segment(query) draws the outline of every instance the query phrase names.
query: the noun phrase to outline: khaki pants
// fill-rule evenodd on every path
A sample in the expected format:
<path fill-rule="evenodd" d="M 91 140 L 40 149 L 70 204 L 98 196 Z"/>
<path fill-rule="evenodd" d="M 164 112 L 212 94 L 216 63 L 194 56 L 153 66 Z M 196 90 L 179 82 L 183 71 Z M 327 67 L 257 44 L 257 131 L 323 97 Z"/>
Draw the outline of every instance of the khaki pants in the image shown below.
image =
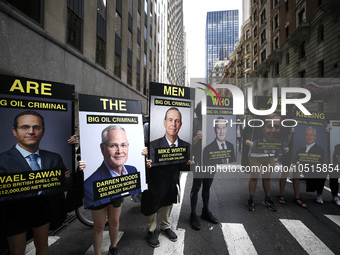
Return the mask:
<path fill-rule="evenodd" d="M 162 207 L 159 209 L 159 213 L 161 217 L 161 222 L 160 226 L 162 230 L 164 230 L 168 228 L 170 228 L 170 223 L 169 219 L 171 206 L 164 206 L 166 207 Z M 151 215 L 147 216 L 146 217 L 146 221 L 147 227 L 149 232 L 153 232 L 156 229 L 157 225 L 157 212 Z"/>

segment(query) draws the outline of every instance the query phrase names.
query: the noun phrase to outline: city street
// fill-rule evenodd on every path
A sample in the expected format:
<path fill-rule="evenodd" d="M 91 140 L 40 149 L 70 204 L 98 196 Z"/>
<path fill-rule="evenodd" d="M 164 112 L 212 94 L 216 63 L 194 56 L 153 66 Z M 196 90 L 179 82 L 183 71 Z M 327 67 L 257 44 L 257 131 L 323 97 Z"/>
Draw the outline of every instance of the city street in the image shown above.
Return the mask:
<path fill-rule="evenodd" d="M 161 245 L 155 249 L 151 248 L 146 241 L 146 230 L 144 218 L 140 211 L 140 204 L 132 201 L 126 196 L 123 206 L 120 224 L 121 237 L 118 246 L 121 254 L 237 254 L 339 254 L 340 248 L 340 208 L 332 203 L 329 188 L 324 190 L 324 204 L 320 205 L 315 202 L 315 194 L 305 192 L 305 182 L 301 181 L 301 198 L 307 203 L 308 209 L 304 209 L 296 205 L 293 201 L 293 189 L 291 183 L 287 183 L 285 195 L 287 205 L 278 204 L 279 185 L 277 177 L 272 180 L 272 196 L 277 208 L 277 212 L 269 211 L 262 203 L 264 196 L 260 179 L 258 183 L 255 198 L 256 203 L 254 212 L 247 211 L 246 206 L 248 195 L 248 179 L 228 179 L 221 173 L 216 175 L 211 190 L 210 208 L 212 212 L 219 220 L 219 225 L 214 225 L 200 219 L 201 231 L 195 231 L 189 226 L 190 204 L 190 191 L 192 183 L 192 173 L 184 173 L 181 178 L 182 192 L 183 198 L 181 203 L 174 206 L 171 215 L 172 225 L 178 236 L 178 241 L 174 243 L 167 239 L 161 233 L 159 237 Z M 76 255 L 91 254 L 91 228 L 85 226 L 76 219 L 68 223 L 59 231 L 50 237 L 50 254 Z M 107 254 L 109 243 L 108 231 L 104 231 L 103 254 Z M 200 214 L 202 202 L 199 197 L 198 212 Z"/>

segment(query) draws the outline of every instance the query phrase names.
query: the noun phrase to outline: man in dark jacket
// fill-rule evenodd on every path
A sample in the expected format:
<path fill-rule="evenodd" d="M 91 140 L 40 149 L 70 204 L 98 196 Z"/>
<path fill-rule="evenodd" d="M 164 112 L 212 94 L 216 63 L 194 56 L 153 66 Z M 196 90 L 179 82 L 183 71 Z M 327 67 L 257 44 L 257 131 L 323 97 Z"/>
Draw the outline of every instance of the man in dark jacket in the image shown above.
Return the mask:
<path fill-rule="evenodd" d="M 155 230 L 157 226 L 157 212 L 159 211 L 161 218 L 161 232 L 172 241 L 177 241 L 177 235 L 171 230 L 169 218 L 172 203 L 177 203 L 177 197 L 179 194 L 179 181 L 180 171 L 189 170 L 187 163 L 175 164 L 170 164 L 168 162 L 164 164 L 152 167 L 148 169 L 147 176 L 148 189 L 143 193 L 141 207 L 142 212 L 146 217 L 146 221 L 148 233 L 147 243 L 154 248 L 160 245 L 158 238 L 155 234 Z M 167 110 L 163 123 L 166 131 L 165 136 L 150 143 L 150 158 L 154 160 L 155 155 L 154 150 L 158 148 L 183 147 L 185 146 L 189 149 L 189 145 L 190 144 L 178 138 L 178 133 L 182 125 L 182 117 L 180 111 L 176 108 L 172 107 Z"/>
<path fill-rule="evenodd" d="M 225 164 L 230 163 L 236 161 L 233 144 L 225 140 L 228 128 L 227 123 L 223 117 L 220 117 L 216 120 L 214 129 L 216 137 L 211 143 L 204 148 L 203 155 L 203 166 L 206 167 L 211 166 L 215 166 L 218 164 Z M 191 200 L 191 205 L 190 224 L 192 228 L 196 230 L 200 230 L 200 223 L 197 218 L 196 213 L 196 208 L 199 190 L 203 183 L 202 195 L 203 206 L 201 218 L 206 220 L 214 224 L 218 224 L 218 221 L 212 214 L 209 210 L 210 187 L 211 187 L 213 181 L 214 175 L 209 172 L 205 173 L 198 173 L 194 172 L 194 176 L 193 183 L 190 196 Z"/>

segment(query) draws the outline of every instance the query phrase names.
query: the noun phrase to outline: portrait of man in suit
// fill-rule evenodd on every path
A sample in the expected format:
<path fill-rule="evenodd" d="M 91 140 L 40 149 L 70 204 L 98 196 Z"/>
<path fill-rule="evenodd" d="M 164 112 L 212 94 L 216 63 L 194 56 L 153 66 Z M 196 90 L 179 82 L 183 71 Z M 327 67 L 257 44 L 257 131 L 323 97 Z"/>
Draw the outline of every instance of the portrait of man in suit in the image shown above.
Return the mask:
<path fill-rule="evenodd" d="M 129 144 L 126 132 L 124 128 L 119 125 L 111 125 L 102 130 L 102 141 L 100 145 L 101 152 L 103 156 L 103 162 L 93 174 L 85 180 L 84 187 L 85 191 L 84 206 L 86 207 L 93 206 L 97 206 L 106 204 L 110 202 L 112 198 L 108 197 L 95 201 L 94 196 L 93 182 L 103 180 L 110 179 L 124 175 L 135 173 L 138 171 L 134 166 L 124 164 L 128 161 L 129 148 Z M 128 192 L 131 196 L 140 192 L 140 189 Z"/>
<path fill-rule="evenodd" d="M 316 143 L 317 136 L 317 132 L 315 128 L 314 128 L 310 126 L 305 129 L 305 133 L 306 145 L 302 147 L 298 150 L 296 155 L 295 162 L 298 164 L 304 164 L 302 163 L 309 164 L 324 163 L 324 159 L 325 153 L 323 148 Z M 320 155 L 316 157 L 309 157 L 314 155 Z"/>
<path fill-rule="evenodd" d="M 206 166 L 210 165 L 223 164 L 231 163 L 236 161 L 235 155 L 234 148 L 233 144 L 226 140 L 226 137 L 228 129 L 228 124 L 226 120 L 222 117 L 218 117 L 215 121 L 214 131 L 215 133 L 215 139 L 203 149 L 203 164 Z M 219 153 L 221 150 L 226 153 L 221 154 Z"/>
<path fill-rule="evenodd" d="M 48 254 L 48 234 L 51 218 L 51 208 L 50 199 L 45 191 L 42 193 L 37 190 L 30 193 L 12 195 L 2 208 L 1 223 L 1 228 L 5 230 L 4 233 L 7 237 L 11 253 L 16 254 L 24 254 L 26 246 L 26 232 L 32 228 L 34 241 L 36 248 L 38 254 Z M 65 177 L 70 177 L 70 172 L 66 168 L 60 155 L 56 153 L 40 149 L 39 146 L 45 132 L 45 125 L 43 116 L 36 111 L 28 110 L 20 113 L 14 118 L 14 122 L 12 128 L 12 133 L 16 138 L 17 144 L 7 151 L 0 154 L 0 175 L 42 170 L 62 169 L 65 173 Z"/>
<path fill-rule="evenodd" d="M 179 138 L 178 134 L 182 126 L 182 115 L 178 108 L 172 107 L 166 111 L 163 122 L 163 125 L 165 129 L 165 135 L 162 137 L 150 142 L 150 158 L 153 163 L 158 163 L 156 159 L 157 149 L 163 148 L 176 147 L 186 147 L 186 151 L 184 153 L 184 157 L 183 162 L 189 161 L 190 156 L 189 143 Z M 169 164 L 169 161 L 165 162 L 159 162 L 160 165 L 165 164 Z"/>

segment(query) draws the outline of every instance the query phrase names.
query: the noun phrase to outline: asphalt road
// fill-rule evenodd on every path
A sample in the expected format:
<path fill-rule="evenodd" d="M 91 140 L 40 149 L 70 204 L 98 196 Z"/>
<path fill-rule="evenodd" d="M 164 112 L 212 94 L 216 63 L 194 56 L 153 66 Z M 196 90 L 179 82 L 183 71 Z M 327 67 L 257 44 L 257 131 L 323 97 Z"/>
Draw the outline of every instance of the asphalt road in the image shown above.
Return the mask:
<path fill-rule="evenodd" d="M 140 203 L 132 202 L 128 196 L 124 201 L 120 223 L 121 238 L 118 245 L 121 254 L 141 254 L 145 255 L 160 254 L 183 254 L 188 255 L 195 254 L 340 254 L 340 208 L 331 202 L 331 193 L 325 189 L 323 194 L 325 203 L 321 206 L 315 202 L 315 194 L 305 192 L 305 182 L 301 181 L 301 198 L 307 203 L 308 208 L 304 209 L 293 203 L 293 191 L 292 184 L 287 183 L 285 193 L 287 205 L 278 205 L 279 184 L 278 179 L 272 178 L 272 196 L 277 208 L 277 212 L 269 211 L 262 203 L 264 195 L 260 179 L 259 180 L 255 196 L 256 206 L 253 212 L 247 211 L 245 206 L 248 198 L 248 179 L 244 178 L 236 179 L 225 178 L 223 174 L 216 174 L 211 190 L 210 209 L 219 220 L 219 224 L 214 225 L 201 220 L 201 231 L 195 231 L 189 226 L 190 204 L 190 191 L 192 183 L 192 173 L 184 173 L 182 177 L 182 191 L 183 198 L 181 203 L 174 206 L 171 216 L 172 226 L 179 238 L 175 243 L 170 241 L 160 234 L 161 247 L 155 249 L 150 247 L 146 241 L 146 234 L 145 219 L 140 210 Z M 50 254 L 76 255 L 91 254 L 91 228 L 85 226 L 76 219 L 66 224 L 60 231 L 51 236 Z M 108 231 L 104 231 L 103 254 L 106 254 L 109 244 Z M 198 213 L 200 213 L 202 202 L 199 196 Z M 33 254 L 33 249 L 27 249 L 29 254 Z"/>

